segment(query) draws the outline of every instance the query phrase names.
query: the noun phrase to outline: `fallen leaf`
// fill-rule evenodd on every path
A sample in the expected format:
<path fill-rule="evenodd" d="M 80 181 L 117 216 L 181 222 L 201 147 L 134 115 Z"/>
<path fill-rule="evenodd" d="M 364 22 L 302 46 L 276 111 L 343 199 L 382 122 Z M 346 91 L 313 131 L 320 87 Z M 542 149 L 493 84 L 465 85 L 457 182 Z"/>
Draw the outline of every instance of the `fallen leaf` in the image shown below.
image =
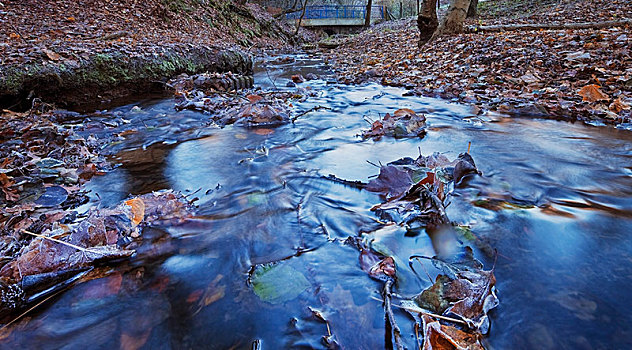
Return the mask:
<path fill-rule="evenodd" d="M 370 249 L 362 249 L 359 259 L 361 268 L 373 278 L 380 280 L 394 278 L 396 274 L 394 258 L 390 257 L 386 257 Z"/>
<path fill-rule="evenodd" d="M 247 98 L 251 103 L 255 103 L 258 102 L 263 99 L 263 97 L 259 95 L 255 95 L 251 94 L 252 95 L 248 95 Z"/>
<path fill-rule="evenodd" d="M 583 101 L 588 102 L 594 102 L 604 100 L 609 100 L 609 97 L 599 89 L 599 85 L 592 84 L 583 87 L 578 93 L 579 95 L 583 97 Z"/>
<path fill-rule="evenodd" d="M 615 113 L 619 113 L 625 110 L 629 110 L 630 109 L 630 105 L 629 105 L 622 100 L 619 96 L 614 102 L 610 104 L 609 109 L 611 111 Z"/>
<path fill-rule="evenodd" d="M 408 191 L 413 184 L 411 176 L 407 170 L 394 165 L 387 165 L 380 168 L 380 173 L 377 178 L 371 180 L 368 184 L 366 188 L 368 191 L 381 193 L 388 199 L 399 197 Z"/>
<path fill-rule="evenodd" d="M 145 212 L 145 204 L 142 199 L 138 198 L 135 198 L 125 201 L 125 204 L 131 207 L 132 217 L 132 222 L 134 226 L 136 226 L 140 224 L 144 218 Z"/>
<path fill-rule="evenodd" d="M 61 55 L 60 55 L 53 51 L 48 49 L 42 49 L 42 51 L 50 60 L 54 61 L 58 61 L 61 59 Z"/>
<path fill-rule="evenodd" d="M 298 271 L 285 263 L 277 263 L 273 264 L 257 265 L 252 276 L 252 286 L 255 294 L 263 301 L 273 304 L 277 304 L 292 300 L 297 297 L 311 285 L 304 276 Z"/>
<path fill-rule="evenodd" d="M 443 325 L 438 321 L 427 315 L 422 315 L 424 339 L 423 350 L 484 350 L 484 349 L 479 340 L 479 335 L 468 333 L 451 326 Z"/>

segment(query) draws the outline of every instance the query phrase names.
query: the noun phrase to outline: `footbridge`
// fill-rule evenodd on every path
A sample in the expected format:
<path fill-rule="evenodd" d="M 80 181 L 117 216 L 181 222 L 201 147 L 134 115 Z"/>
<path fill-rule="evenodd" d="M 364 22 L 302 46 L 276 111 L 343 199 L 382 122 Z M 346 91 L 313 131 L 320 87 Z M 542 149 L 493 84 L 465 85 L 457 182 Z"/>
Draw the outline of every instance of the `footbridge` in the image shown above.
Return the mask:
<path fill-rule="evenodd" d="M 341 5 L 311 5 L 305 7 L 305 13 L 303 14 L 302 9 L 295 12 L 286 14 L 286 19 L 290 21 L 294 21 L 298 24 L 299 20 L 301 26 L 306 27 L 337 28 L 335 27 L 357 27 L 365 25 L 366 14 L 367 10 L 366 6 Z M 384 6 L 372 6 L 371 11 L 371 23 L 379 22 L 385 18 L 385 10 Z"/>

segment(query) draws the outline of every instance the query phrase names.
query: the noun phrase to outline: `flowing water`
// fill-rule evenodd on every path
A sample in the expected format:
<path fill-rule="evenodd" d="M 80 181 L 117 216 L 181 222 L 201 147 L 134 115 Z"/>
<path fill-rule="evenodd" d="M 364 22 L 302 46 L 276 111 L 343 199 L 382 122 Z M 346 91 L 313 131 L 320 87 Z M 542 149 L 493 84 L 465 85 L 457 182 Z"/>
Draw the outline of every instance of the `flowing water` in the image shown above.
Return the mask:
<path fill-rule="evenodd" d="M 132 128 L 139 131 L 105 149 L 119 167 L 89 183 L 93 205 L 111 206 L 131 195 L 170 188 L 198 197 L 196 217 L 184 224 L 145 229 L 143 245 L 135 256 L 105 277 L 77 285 L 44 304 L 1 345 L 16 348 L 177 348 L 247 349 L 259 338 L 263 349 L 298 348 L 325 348 L 321 338 L 331 332 L 338 343 L 349 349 L 377 349 L 385 347 L 384 315 L 380 299 L 381 285 L 360 269 L 357 250 L 341 241 L 350 236 L 364 235 L 395 257 L 398 273 L 397 293 L 412 296 L 431 284 L 414 276 L 407 265 L 410 254 L 434 255 L 433 241 L 424 233 L 412 235 L 396 225 L 383 228 L 370 208 L 381 201 L 377 195 L 323 179 L 331 173 L 343 179 L 366 181 L 380 171 L 373 164 L 440 152 L 453 159 L 471 144 L 471 154 L 483 174 L 453 192 L 447 216 L 460 225 L 469 225 L 475 238 L 468 243 L 488 270 L 494 263 L 494 248 L 498 253 L 495 269 L 500 306 L 490 313 L 492 328 L 485 342 L 489 349 L 625 349 L 632 345 L 632 254 L 632 132 L 556 121 L 473 115 L 469 107 L 429 98 L 403 96 L 406 90 L 375 85 L 351 86 L 327 84 L 328 77 L 303 84 L 319 94 L 295 105 L 298 112 L 317 106 L 329 107 L 307 113 L 291 124 L 274 128 L 214 127 L 206 125 L 207 115 L 191 111 L 175 112 L 173 99 L 149 100 L 117 108 L 92 124 L 110 120 L 108 132 Z M 363 141 L 358 135 L 370 125 L 363 118 L 375 119 L 404 106 L 427 115 L 428 135 L 422 139 Z M 247 280 L 254 265 L 277 261 L 298 280 L 278 292 L 287 297 L 271 302 L 261 300 Z M 275 64 L 257 71 L 256 82 L 265 88 L 294 89 L 285 87 L 291 74 L 312 72 L 325 75 L 328 68 L 317 59 L 298 55 L 295 63 Z M 416 348 L 412 319 L 400 310 L 394 310 L 408 348 Z M 316 309 L 329 321 L 329 327 L 311 313 Z"/>

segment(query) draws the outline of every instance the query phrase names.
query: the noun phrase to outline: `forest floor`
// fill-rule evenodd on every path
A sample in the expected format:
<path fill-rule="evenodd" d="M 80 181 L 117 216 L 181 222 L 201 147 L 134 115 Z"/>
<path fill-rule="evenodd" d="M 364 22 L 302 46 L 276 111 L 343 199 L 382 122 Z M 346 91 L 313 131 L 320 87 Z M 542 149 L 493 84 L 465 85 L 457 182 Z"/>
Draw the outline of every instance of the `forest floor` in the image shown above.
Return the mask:
<path fill-rule="evenodd" d="M 415 17 L 392 23 L 381 24 L 350 39 L 341 46 L 326 55 L 334 66 L 340 82 L 351 83 L 374 81 L 391 86 L 402 86 L 411 90 L 411 94 L 446 98 L 478 106 L 481 114 L 487 111 L 571 120 L 581 120 L 594 124 L 623 124 L 631 122 L 632 86 L 632 38 L 629 26 L 598 29 L 566 30 L 542 30 L 469 33 L 442 37 L 418 49 L 418 31 Z M 468 25 L 482 25 L 540 23 L 575 23 L 632 19 L 632 3 L 624 0 L 500 1 L 480 2 L 478 19 L 468 19 Z"/>

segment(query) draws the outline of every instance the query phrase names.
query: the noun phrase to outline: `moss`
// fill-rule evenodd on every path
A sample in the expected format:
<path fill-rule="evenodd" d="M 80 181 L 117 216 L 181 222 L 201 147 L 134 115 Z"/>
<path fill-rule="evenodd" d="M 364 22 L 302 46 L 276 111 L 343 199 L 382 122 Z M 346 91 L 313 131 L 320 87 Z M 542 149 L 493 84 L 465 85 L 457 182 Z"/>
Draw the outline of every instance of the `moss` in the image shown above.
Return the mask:
<path fill-rule="evenodd" d="M 81 60 L 78 68 L 72 68 L 66 65 L 38 64 L 27 66 L 16 66 L 6 68 L 0 77 L 0 102 L 4 106 L 11 106 L 34 90 L 36 96 L 62 104 L 78 104 L 87 102 L 99 95 L 120 96 L 138 91 L 144 91 L 156 81 L 160 81 L 184 72 L 191 74 L 207 71 L 230 71 L 246 74 L 252 74 L 252 61 L 235 52 L 215 52 L 202 47 L 184 52 L 176 48 L 159 57 L 131 58 L 122 53 L 104 54 L 94 55 L 90 60 Z"/>
<path fill-rule="evenodd" d="M 181 0 L 162 0 L 163 5 L 165 5 L 170 11 L 175 12 L 191 12 L 190 8 L 186 2 Z"/>

